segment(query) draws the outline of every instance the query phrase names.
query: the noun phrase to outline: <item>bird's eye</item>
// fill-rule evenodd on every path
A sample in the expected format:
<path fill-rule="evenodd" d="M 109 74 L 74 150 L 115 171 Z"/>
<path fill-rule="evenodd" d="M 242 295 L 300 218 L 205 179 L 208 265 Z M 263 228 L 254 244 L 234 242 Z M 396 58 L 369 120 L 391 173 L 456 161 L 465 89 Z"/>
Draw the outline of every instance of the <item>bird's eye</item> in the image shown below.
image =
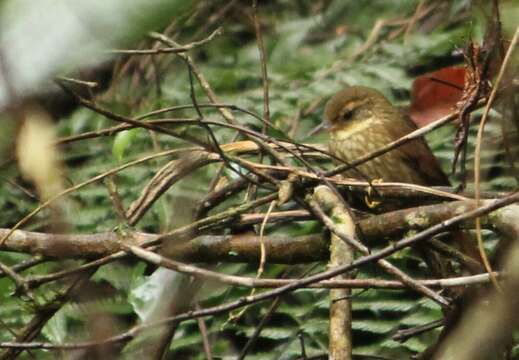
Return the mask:
<path fill-rule="evenodd" d="M 342 120 L 347 121 L 345 120 L 350 120 L 353 116 L 353 110 L 349 110 L 345 112 L 342 116 Z"/>

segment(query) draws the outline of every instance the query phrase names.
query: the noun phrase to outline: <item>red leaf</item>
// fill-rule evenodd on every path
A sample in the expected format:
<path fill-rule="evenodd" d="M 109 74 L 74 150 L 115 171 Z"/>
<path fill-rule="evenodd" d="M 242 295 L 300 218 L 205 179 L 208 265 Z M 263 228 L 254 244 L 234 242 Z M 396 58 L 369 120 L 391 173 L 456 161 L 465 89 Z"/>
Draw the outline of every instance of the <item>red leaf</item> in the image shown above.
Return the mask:
<path fill-rule="evenodd" d="M 465 69 L 462 67 L 447 67 L 434 72 L 429 73 L 416 78 L 412 85 L 410 115 L 417 126 L 421 127 L 448 114 L 454 110 L 457 102 L 462 98 L 465 74 Z"/>

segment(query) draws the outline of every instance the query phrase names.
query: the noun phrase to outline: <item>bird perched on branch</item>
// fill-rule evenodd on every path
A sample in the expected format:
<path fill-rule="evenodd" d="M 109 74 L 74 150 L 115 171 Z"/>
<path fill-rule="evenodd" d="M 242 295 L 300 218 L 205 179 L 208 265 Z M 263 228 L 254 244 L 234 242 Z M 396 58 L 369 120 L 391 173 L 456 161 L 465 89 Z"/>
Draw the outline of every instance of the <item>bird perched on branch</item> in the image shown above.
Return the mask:
<path fill-rule="evenodd" d="M 379 92 L 370 88 L 359 86 L 352 86 L 344 89 L 333 96 L 325 106 L 325 119 L 330 130 L 329 150 L 332 154 L 346 163 L 350 163 L 408 134 L 417 128 L 413 122 L 402 114 Z M 382 179 L 387 182 L 400 182 L 411 183 L 426 186 L 449 186 L 449 181 L 432 152 L 423 138 L 418 138 L 356 167 L 362 175 L 372 180 Z M 452 266 L 439 255 L 423 244 L 416 247 L 421 254 L 435 276 L 452 276 Z M 475 259 L 477 252 L 475 245 L 470 236 L 462 231 L 456 231 L 450 235 L 464 253 Z M 448 324 L 443 331 L 447 334 L 457 322 L 462 307 L 456 307 L 457 311 L 450 312 Z M 359 178 L 359 172 L 349 169 L 344 175 L 348 177 Z M 481 267 L 467 269 L 472 272 L 478 272 Z M 433 353 L 436 347 L 431 347 L 429 351 Z"/>
<path fill-rule="evenodd" d="M 351 86 L 340 91 L 329 100 L 325 108 L 325 119 L 328 123 L 330 134 L 329 148 L 331 153 L 338 158 L 349 163 L 394 141 L 416 129 L 413 123 L 405 117 L 377 90 L 361 86 Z M 437 160 L 423 138 L 419 138 L 360 165 L 355 168 L 360 171 L 348 170 L 344 175 L 348 177 L 357 178 L 361 175 L 372 180 L 382 180 L 388 182 L 402 182 L 428 186 L 437 185 L 449 185 L 448 179 L 441 169 Z M 420 246 L 420 252 L 435 275 L 440 276 L 447 276 L 446 262 L 440 259 L 438 255 L 430 251 L 425 251 L 424 247 Z"/>
<path fill-rule="evenodd" d="M 330 137 L 329 147 L 332 154 L 348 163 L 380 148 L 385 145 L 417 129 L 411 120 L 404 116 L 377 90 L 361 86 L 352 86 L 344 89 L 333 96 L 325 106 L 325 117 L 330 129 Z M 421 138 L 409 142 L 385 154 L 358 166 L 361 173 L 372 180 L 381 179 L 387 182 L 403 182 L 429 186 L 449 186 L 449 181 L 425 141 Z M 358 179 L 359 175 L 351 170 L 344 175 Z"/>
<path fill-rule="evenodd" d="M 330 131 L 329 149 L 332 154 L 345 162 L 350 163 L 416 130 L 416 125 L 387 100 L 379 91 L 363 86 L 350 86 L 336 93 L 328 102 L 325 107 L 324 116 Z M 360 172 L 353 170 L 346 171 L 345 176 L 358 179 L 361 175 L 373 180 L 382 180 L 388 182 L 401 182 L 427 186 L 449 186 L 449 180 L 442 170 L 438 161 L 423 138 L 419 138 L 410 141 L 401 146 L 356 167 Z M 473 258 L 478 256 L 474 244 L 466 244 L 461 245 Z M 461 239 L 467 236 L 454 236 Z M 464 238 L 463 242 L 470 241 Z"/>
<path fill-rule="evenodd" d="M 379 91 L 364 86 L 350 86 L 335 94 L 328 102 L 325 107 L 325 119 L 330 130 L 329 148 L 331 153 L 348 164 L 416 130 L 417 126 L 388 101 Z M 408 142 L 399 147 L 356 167 L 362 175 L 372 180 L 382 180 L 386 182 L 403 182 L 426 186 L 449 186 L 449 180 L 441 168 L 438 161 L 422 137 Z M 457 231 L 453 236 L 454 240 L 463 251 L 474 259 L 478 255 L 474 244 L 469 237 Z M 348 177 L 359 178 L 359 172 L 354 170 L 348 170 L 344 175 Z M 431 253 L 427 251 L 429 259 L 426 259 L 430 266 L 435 262 L 438 266 L 438 261 L 432 261 Z M 447 275 L 442 271 L 436 266 L 436 275 Z M 470 269 L 471 273 L 477 269 Z"/>

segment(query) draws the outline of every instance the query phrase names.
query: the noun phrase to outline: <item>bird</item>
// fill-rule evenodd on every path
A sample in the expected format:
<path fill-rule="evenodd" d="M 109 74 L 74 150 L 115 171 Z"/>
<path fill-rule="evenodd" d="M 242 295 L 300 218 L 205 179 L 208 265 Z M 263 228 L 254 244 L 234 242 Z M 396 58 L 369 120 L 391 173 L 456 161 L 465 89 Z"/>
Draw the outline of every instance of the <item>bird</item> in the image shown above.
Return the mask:
<path fill-rule="evenodd" d="M 416 126 L 408 119 L 380 92 L 374 89 L 362 86 L 349 86 L 338 92 L 330 98 L 325 106 L 324 117 L 330 132 L 329 149 L 330 153 L 340 160 L 349 163 L 415 130 Z M 449 185 L 449 181 L 432 152 L 423 138 L 418 138 L 380 156 L 361 164 L 354 169 L 346 171 L 343 176 L 351 178 L 363 177 L 373 181 L 402 182 L 428 186 L 440 186 Z M 418 250 L 433 273 L 438 276 L 447 276 L 449 265 L 435 253 L 429 250 L 424 246 L 417 246 Z M 384 210 L 394 210 L 393 206 L 386 206 Z M 371 202 L 366 199 L 366 203 L 371 207 Z"/>
<path fill-rule="evenodd" d="M 374 89 L 362 86 L 349 86 L 338 92 L 329 99 L 324 108 L 324 119 L 330 132 L 329 150 L 332 155 L 346 163 L 350 163 L 416 130 L 417 126 L 397 108 L 380 92 Z M 426 186 L 449 186 L 450 182 L 424 138 L 416 138 L 395 149 L 359 165 L 354 169 L 347 170 L 342 176 L 359 179 L 359 174 L 372 180 L 382 180 L 386 182 L 403 182 Z M 451 277 L 453 269 L 447 260 L 428 248 L 426 244 L 420 244 L 415 247 L 423 258 L 434 275 L 444 277 Z M 453 310 L 449 311 L 440 338 L 443 339 L 456 325 L 464 308 L 463 303 L 475 293 L 461 291 L 458 293 L 452 292 L 457 301 Z M 478 256 L 475 244 L 465 232 L 457 230 L 450 234 L 451 238 L 465 254 L 476 260 Z M 469 272 L 477 273 L 483 270 L 481 266 L 466 267 Z M 426 353 L 434 353 L 437 349 L 437 344 L 429 348 Z"/>
<path fill-rule="evenodd" d="M 397 108 L 380 92 L 372 88 L 361 86 L 348 86 L 331 97 L 325 105 L 324 118 L 330 133 L 329 150 L 332 155 L 346 163 L 350 163 L 404 136 L 417 129 L 416 125 Z M 420 137 L 412 140 L 395 149 L 359 165 L 354 169 L 346 171 L 343 176 L 353 178 L 366 177 L 371 180 L 408 183 L 426 186 L 450 186 L 449 180 L 424 138 Z M 476 273 L 480 271 L 478 250 L 470 236 L 461 231 L 456 231 L 451 234 L 451 238 L 463 252 L 475 261 L 476 265 L 465 264 L 470 273 Z M 438 255 L 426 250 L 421 252 L 428 264 L 436 275 L 446 276 L 448 271 Z M 385 210 L 395 210 L 390 204 Z"/>
<path fill-rule="evenodd" d="M 417 129 L 416 125 L 389 102 L 387 98 L 380 92 L 374 89 L 362 86 L 349 86 L 333 95 L 325 106 L 324 117 L 330 131 L 329 149 L 332 155 L 348 163 L 376 150 L 383 146 L 400 138 Z M 360 172 L 371 180 L 382 180 L 386 182 L 402 182 L 428 186 L 449 186 L 449 180 L 443 171 L 438 161 L 422 137 L 408 142 L 397 148 L 356 167 Z M 358 172 L 351 170 L 342 174 L 347 177 L 358 178 Z"/>

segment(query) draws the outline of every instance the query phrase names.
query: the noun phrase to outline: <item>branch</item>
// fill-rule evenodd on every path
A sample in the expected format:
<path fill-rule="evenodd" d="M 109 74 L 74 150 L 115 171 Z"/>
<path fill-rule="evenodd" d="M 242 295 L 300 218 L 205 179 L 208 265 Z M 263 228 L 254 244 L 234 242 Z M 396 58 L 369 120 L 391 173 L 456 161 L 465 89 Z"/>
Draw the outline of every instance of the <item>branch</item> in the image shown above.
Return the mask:
<path fill-rule="evenodd" d="M 351 289 L 335 289 L 330 291 L 329 351 L 330 358 L 340 360 L 352 360 L 352 316 Z M 355 239 L 356 237 L 355 224 L 346 207 L 340 202 L 335 201 L 334 192 L 329 188 L 325 186 L 318 186 L 315 189 L 312 199 L 319 208 L 325 207 L 327 215 L 332 217 L 337 230 L 345 234 L 348 238 Z M 355 247 L 344 241 L 334 232 L 331 233 L 330 256 L 329 266 L 332 267 L 351 264 L 354 258 L 354 253 Z M 336 280 L 342 280 L 350 278 L 348 274 L 342 274 L 333 279 Z M 333 203 L 329 202 L 331 197 Z"/>
<path fill-rule="evenodd" d="M 141 55 L 154 55 L 166 53 L 177 53 L 186 52 L 209 42 L 218 35 L 222 34 L 222 28 L 218 28 L 210 34 L 207 38 L 197 41 L 191 43 L 183 46 L 178 46 L 167 48 L 162 48 L 139 50 L 129 50 L 117 49 L 108 51 L 108 53 L 115 54 Z M 150 37 L 154 38 L 155 33 L 151 33 Z"/>
<path fill-rule="evenodd" d="M 4 342 L 0 343 L 0 347 L 11 348 L 35 348 L 56 349 L 79 348 L 126 341 L 134 337 L 145 329 L 152 328 L 173 322 L 179 322 L 195 318 L 227 312 L 244 306 L 274 298 L 321 281 L 326 280 L 349 271 L 357 267 L 388 256 L 398 251 L 443 231 L 461 222 L 489 213 L 498 209 L 519 201 L 519 193 L 515 193 L 507 197 L 490 202 L 489 204 L 450 219 L 408 238 L 403 239 L 373 254 L 359 258 L 351 264 L 344 265 L 313 275 L 300 279 L 274 290 L 266 291 L 254 296 L 249 296 L 217 306 L 188 312 L 170 317 L 151 323 L 136 326 L 128 331 L 106 339 L 100 342 L 89 342 L 57 345 L 46 343 L 24 343 Z"/>
<path fill-rule="evenodd" d="M 396 277 L 410 288 L 430 298 L 442 306 L 449 307 L 449 301 L 425 286 L 419 284 L 409 276 L 386 260 L 384 259 L 377 259 L 376 262 L 383 270 Z M 350 236 L 340 227 L 333 221 L 325 215 L 323 211 L 315 201 L 310 201 L 311 208 L 329 229 L 335 235 L 340 239 L 365 255 L 371 254 L 369 249 L 354 238 Z M 320 190 L 320 203 L 325 204 L 327 208 L 335 209 L 334 214 L 334 219 L 343 217 L 347 209 L 341 203 L 337 195 L 330 190 L 326 191 Z M 323 188 L 319 187 L 315 191 Z"/>
<path fill-rule="evenodd" d="M 46 257 L 63 259 L 70 258 L 92 258 L 108 255 L 121 250 L 116 233 L 111 232 L 92 234 L 52 234 L 15 230 L 0 248 L 4 251 L 13 251 L 34 254 L 40 254 Z M 383 236 L 398 236 L 410 229 L 420 230 L 476 208 L 474 201 L 458 201 L 395 211 L 362 219 L 357 223 L 367 243 L 380 245 Z M 257 262 L 259 255 L 259 237 L 251 234 L 239 235 L 202 235 L 185 242 L 177 241 L 169 245 L 170 256 L 177 260 L 193 262 Z M 265 236 L 265 245 L 269 254 L 269 262 L 290 264 L 320 261 L 329 258 L 329 242 L 320 234 L 296 237 L 284 236 Z M 482 219 L 484 225 L 495 228 L 505 236 L 518 231 L 519 222 L 514 220 L 519 212 L 519 205 L 509 205 Z M 273 212 L 269 217 L 268 222 L 288 222 L 309 220 L 313 217 L 306 210 L 291 210 L 293 211 Z M 244 214 L 234 219 L 234 223 L 239 226 L 261 223 L 266 215 L 260 213 Z M 140 232 L 132 232 L 135 244 L 139 246 L 149 243 L 155 243 L 160 235 Z M 178 229 L 171 235 L 181 238 L 203 223 L 198 222 L 188 228 Z M 5 237 L 13 229 L 0 229 L 0 237 Z M 460 222 L 457 226 L 474 226 L 473 221 Z M 486 207 L 494 202 L 490 199 L 482 202 Z M 222 220 L 227 215 L 220 215 L 218 219 Z M 443 247 L 440 251 L 446 252 L 448 248 Z"/>

